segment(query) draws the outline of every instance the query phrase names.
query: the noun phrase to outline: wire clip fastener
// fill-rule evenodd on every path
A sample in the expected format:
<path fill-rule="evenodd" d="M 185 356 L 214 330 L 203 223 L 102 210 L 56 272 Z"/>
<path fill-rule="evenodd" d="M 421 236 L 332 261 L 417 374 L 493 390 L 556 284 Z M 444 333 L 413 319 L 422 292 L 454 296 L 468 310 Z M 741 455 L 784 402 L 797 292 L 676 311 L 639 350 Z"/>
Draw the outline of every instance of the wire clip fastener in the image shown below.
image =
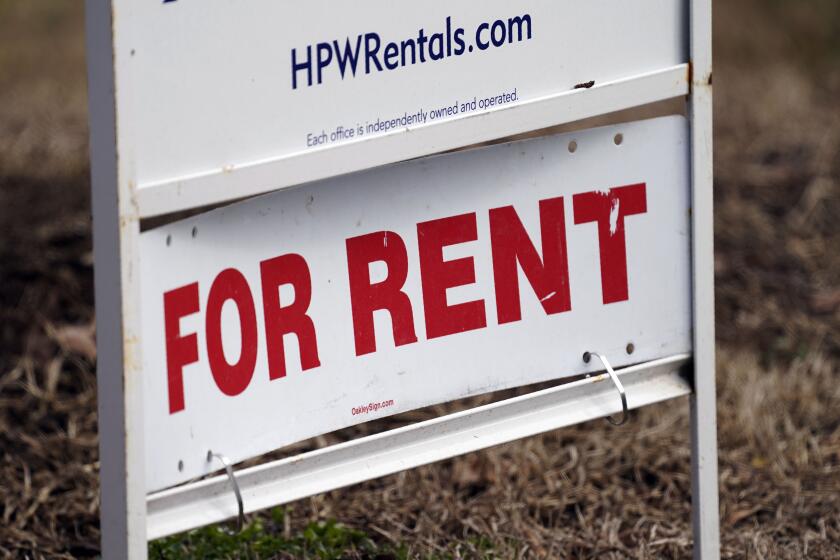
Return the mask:
<path fill-rule="evenodd" d="M 607 420 L 612 424 L 618 426 L 622 425 L 627 421 L 629 414 L 626 394 L 623 386 L 614 370 L 605 356 L 595 352 L 585 352 L 583 358 L 585 363 L 589 363 L 591 356 L 595 356 L 600 360 L 616 387 L 620 395 L 622 404 L 622 415 L 621 419 L 617 421 L 611 416 L 607 416 Z"/>
<path fill-rule="evenodd" d="M 210 462 L 216 457 L 223 465 L 234 491 L 238 506 L 237 530 L 241 532 L 244 526 L 244 505 L 243 500 L 238 483 L 235 476 L 230 460 L 225 455 L 212 452 L 210 449 L 207 454 L 207 461 Z"/>

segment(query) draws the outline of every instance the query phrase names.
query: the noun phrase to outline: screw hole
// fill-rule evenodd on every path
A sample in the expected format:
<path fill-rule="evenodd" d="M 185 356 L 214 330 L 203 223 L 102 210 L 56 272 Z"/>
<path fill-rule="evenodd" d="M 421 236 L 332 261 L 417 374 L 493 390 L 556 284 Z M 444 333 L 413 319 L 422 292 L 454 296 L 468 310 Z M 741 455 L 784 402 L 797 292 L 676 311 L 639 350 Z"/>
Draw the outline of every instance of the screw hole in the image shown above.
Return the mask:
<path fill-rule="evenodd" d="M 184 463 L 183 460 L 179 460 L 178 463 L 178 470 L 179 472 L 183 472 L 184 467 Z"/>
<path fill-rule="evenodd" d="M 571 153 L 575 153 L 578 147 L 577 141 L 573 140 L 571 142 L 570 140 L 568 147 L 568 151 Z"/>
<path fill-rule="evenodd" d="M 588 350 L 587 352 L 584 352 L 583 357 L 582 356 L 584 363 L 589 363 L 591 359 L 591 354 Z"/>
<path fill-rule="evenodd" d="M 623 134 L 619 133 L 614 136 L 614 142 L 617 146 L 622 144 L 624 139 Z"/>
<path fill-rule="evenodd" d="M 191 236 L 192 234 L 192 238 L 195 238 L 197 235 L 197 228 L 195 225 L 192 229 Z"/>
<path fill-rule="evenodd" d="M 170 246 L 171 244 L 172 239 L 171 235 L 167 235 L 166 240 L 166 246 Z"/>
<path fill-rule="evenodd" d="M 627 344 L 626 348 L 626 352 L 628 355 L 633 354 L 634 350 L 635 352 L 635 347 L 633 343 L 631 342 Z"/>

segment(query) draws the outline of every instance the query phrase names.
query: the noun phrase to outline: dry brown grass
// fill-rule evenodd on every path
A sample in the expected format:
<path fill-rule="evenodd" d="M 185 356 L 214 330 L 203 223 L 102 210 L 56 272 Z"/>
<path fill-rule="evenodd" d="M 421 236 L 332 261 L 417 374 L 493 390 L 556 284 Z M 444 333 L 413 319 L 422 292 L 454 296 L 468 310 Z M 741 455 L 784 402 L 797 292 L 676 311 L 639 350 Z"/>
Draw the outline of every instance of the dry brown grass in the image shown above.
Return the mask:
<path fill-rule="evenodd" d="M 780 1 L 732 0 L 716 5 L 716 216 L 719 358 L 719 423 L 723 554 L 729 558 L 840 558 L 840 222 L 840 50 L 836 41 L 840 10 L 835 0 Z M 98 548 L 95 359 L 91 352 L 92 291 L 80 2 L 0 0 L 0 556 L 69 558 L 95 555 Z M 681 400 L 643 409 L 628 426 L 616 429 L 599 420 L 297 502 L 290 507 L 292 530 L 313 519 L 334 518 L 363 530 L 381 542 L 407 543 L 415 555 L 483 556 L 489 546 L 497 557 L 684 558 L 691 552 L 687 403 Z M 321 445 L 348 436 L 347 432 L 300 444 L 299 448 Z"/>

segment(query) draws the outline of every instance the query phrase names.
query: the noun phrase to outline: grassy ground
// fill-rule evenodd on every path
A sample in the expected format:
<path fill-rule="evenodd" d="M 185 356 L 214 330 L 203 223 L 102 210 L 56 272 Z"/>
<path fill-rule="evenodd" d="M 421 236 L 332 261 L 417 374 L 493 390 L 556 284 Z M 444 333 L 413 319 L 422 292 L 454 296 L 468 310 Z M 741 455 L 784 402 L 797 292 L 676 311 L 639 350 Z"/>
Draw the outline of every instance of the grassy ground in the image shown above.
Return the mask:
<path fill-rule="evenodd" d="M 722 546 L 726 558 L 840 558 L 840 237 L 840 5 L 836 0 L 729 0 L 716 3 L 716 254 Z M 0 0 L 0 556 L 27 558 L 92 557 L 98 553 L 98 479 L 89 208 L 81 2 L 46 0 Z M 416 558 L 686 558 L 691 552 L 687 402 L 675 401 L 641 410 L 629 425 L 615 429 L 600 420 L 308 499 L 253 518 L 248 531 L 236 537 L 223 525 L 152 544 L 152 558 L 231 557 Z M 295 446 L 297 450 L 321 446 L 381 425 L 331 435 Z M 409 418 L 442 412 L 442 406 Z"/>

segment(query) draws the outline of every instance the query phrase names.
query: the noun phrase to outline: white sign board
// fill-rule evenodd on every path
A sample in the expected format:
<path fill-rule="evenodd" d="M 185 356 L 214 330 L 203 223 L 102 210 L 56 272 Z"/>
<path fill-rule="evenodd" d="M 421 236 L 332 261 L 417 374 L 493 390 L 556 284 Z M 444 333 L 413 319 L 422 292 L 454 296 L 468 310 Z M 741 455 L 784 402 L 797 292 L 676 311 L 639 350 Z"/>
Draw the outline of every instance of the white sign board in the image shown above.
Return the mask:
<path fill-rule="evenodd" d="M 115 21 L 122 110 L 130 122 L 132 142 L 130 152 L 141 203 L 147 190 L 168 186 L 183 187 L 194 177 L 210 176 L 229 177 L 230 172 L 292 156 L 515 106 L 583 86 L 591 86 L 679 65 L 686 61 L 685 5 L 671 0 L 593 0 L 578 2 L 549 0 L 458 2 L 439 0 L 412 3 L 371 0 L 337 3 L 329 0 L 277 1 L 179 0 L 123 2 Z M 254 190 L 231 177 L 227 188 Z"/>
<path fill-rule="evenodd" d="M 461 2 L 206 0 L 86 0 L 96 288 L 103 558 L 145 559 L 147 540 L 470 451 L 602 416 L 691 393 L 694 556 L 717 559 L 719 542 L 716 461 L 712 181 L 711 0 L 544 0 Z M 609 386 L 596 376 L 237 472 L 179 486 L 220 466 L 218 453 L 238 462 L 302 439 L 379 417 L 470 395 L 599 370 L 581 359 L 585 351 L 601 352 L 620 369 Z M 666 100 L 684 100 L 687 114 L 421 159 L 416 159 Z M 146 219 L 233 201 L 241 202 L 143 232 Z M 242 483 L 235 505 L 229 493 L 235 479 Z M 681 368 L 689 362 L 694 372 L 689 381 Z M 630 389 L 618 399 L 621 377 Z"/>
<path fill-rule="evenodd" d="M 206 460 L 208 450 L 222 452 L 236 462 L 302 439 L 372 419 L 462 397 L 597 370 L 580 359 L 586 349 L 597 348 L 613 357 L 617 367 L 690 351 L 689 200 L 687 127 L 684 117 L 666 118 L 525 141 L 409 162 L 260 197 L 141 234 L 142 322 L 147 484 L 154 491 L 217 469 Z M 629 342 L 638 349 L 631 356 L 625 352 Z"/>

